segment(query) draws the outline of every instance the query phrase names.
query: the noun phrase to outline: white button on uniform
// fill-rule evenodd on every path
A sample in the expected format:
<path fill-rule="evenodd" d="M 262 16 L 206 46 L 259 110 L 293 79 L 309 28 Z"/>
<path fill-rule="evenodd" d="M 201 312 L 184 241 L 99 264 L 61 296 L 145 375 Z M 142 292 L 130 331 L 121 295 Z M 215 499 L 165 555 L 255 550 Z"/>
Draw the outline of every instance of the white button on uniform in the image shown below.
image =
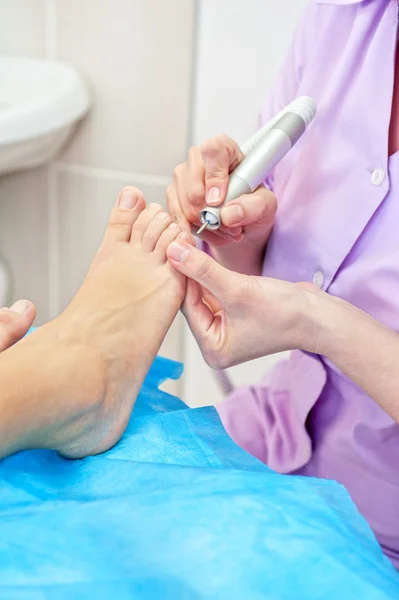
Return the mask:
<path fill-rule="evenodd" d="M 322 271 L 319 270 L 315 272 L 313 278 L 313 284 L 320 288 L 322 288 L 324 284 L 324 275 Z"/>
<path fill-rule="evenodd" d="M 384 182 L 386 174 L 383 168 L 377 168 L 377 169 L 373 171 L 371 181 L 372 179 L 372 184 L 375 186 L 379 186 Z"/>

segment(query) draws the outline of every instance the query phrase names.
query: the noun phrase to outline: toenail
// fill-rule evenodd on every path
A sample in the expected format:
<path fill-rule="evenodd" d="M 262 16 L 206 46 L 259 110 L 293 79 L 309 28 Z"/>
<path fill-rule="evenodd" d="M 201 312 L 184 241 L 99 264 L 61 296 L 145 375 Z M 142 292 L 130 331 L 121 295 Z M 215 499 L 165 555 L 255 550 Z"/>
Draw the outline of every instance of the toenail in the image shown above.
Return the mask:
<path fill-rule="evenodd" d="M 176 230 L 180 227 L 176 224 L 178 223 L 173 222 L 169 225 L 169 229 Z"/>
<path fill-rule="evenodd" d="M 168 256 L 177 262 L 184 262 L 189 256 L 191 252 L 191 247 L 182 243 L 172 242 L 168 249 Z"/>
<path fill-rule="evenodd" d="M 165 221 L 169 219 L 169 217 L 168 213 L 164 212 L 162 212 L 156 215 L 156 219 L 160 220 L 164 220 Z"/>
<path fill-rule="evenodd" d="M 30 304 L 27 300 L 19 300 L 10 307 L 10 310 L 16 313 L 21 314 L 22 314 L 29 308 Z"/>
<path fill-rule="evenodd" d="M 138 199 L 138 198 L 132 191 L 128 190 L 124 190 L 121 194 L 119 200 L 119 207 L 125 209 L 133 209 L 137 203 Z"/>

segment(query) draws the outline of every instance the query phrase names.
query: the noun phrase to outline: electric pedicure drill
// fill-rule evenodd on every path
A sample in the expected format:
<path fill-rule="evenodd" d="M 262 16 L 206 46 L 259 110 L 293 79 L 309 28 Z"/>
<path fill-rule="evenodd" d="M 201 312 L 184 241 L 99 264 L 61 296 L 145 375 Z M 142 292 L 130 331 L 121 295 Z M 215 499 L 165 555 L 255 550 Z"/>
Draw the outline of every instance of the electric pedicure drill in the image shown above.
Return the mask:
<path fill-rule="evenodd" d="M 300 97 L 289 105 L 248 140 L 241 149 L 244 155 L 243 160 L 230 175 L 226 198 L 222 206 L 214 207 L 207 206 L 201 210 L 200 215 L 201 226 L 197 233 L 202 233 L 205 229 L 216 230 L 221 226 L 221 207 L 242 195 L 253 192 L 260 186 L 275 167 L 296 143 L 316 116 L 316 104 L 310 97 Z"/>

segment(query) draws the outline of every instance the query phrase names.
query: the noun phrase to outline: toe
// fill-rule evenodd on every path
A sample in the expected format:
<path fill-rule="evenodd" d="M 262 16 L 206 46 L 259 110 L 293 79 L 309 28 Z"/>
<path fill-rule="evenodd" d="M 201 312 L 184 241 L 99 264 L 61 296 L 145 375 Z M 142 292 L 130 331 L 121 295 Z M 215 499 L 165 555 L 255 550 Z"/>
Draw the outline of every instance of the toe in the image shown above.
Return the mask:
<path fill-rule="evenodd" d="M 158 241 L 163 233 L 168 227 L 172 222 L 171 218 L 168 213 L 162 211 L 157 214 L 150 222 L 146 230 L 143 234 L 142 243 L 143 249 L 147 252 L 153 252 L 155 248 Z"/>
<path fill-rule="evenodd" d="M 133 226 L 131 238 L 132 243 L 138 244 L 142 244 L 143 237 L 149 226 L 149 225 L 156 215 L 164 211 L 161 205 L 155 203 L 151 203 L 141 214 Z"/>
<path fill-rule="evenodd" d="M 176 223 L 172 223 L 162 234 L 159 239 L 156 245 L 156 252 L 160 254 L 165 262 L 167 259 L 166 253 L 169 246 L 180 234 L 188 244 L 192 239 L 189 233 L 181 233 L 181 229 Z"/>
<path fill-rule="evenodd" d="M 6 308 L 0 309 L 0 352 L 6 349 L 21 339 L 25 335 L 32 324 L 36 315 L 36 310 L 34 304 L 26 300 L 18 300 L 10 309 Z"/>
<path fill-rule="evenodd" d="M 145 200 L 143 194 L 139 189 L 132 187 L 124 187 L 119 194 L 117 202 L 112 211 L 110 217 L 104 240 L 104 244 L 119 242 L 129 242 L 131 235 L 133 226 L 136 221 L 145 208 Z"/>

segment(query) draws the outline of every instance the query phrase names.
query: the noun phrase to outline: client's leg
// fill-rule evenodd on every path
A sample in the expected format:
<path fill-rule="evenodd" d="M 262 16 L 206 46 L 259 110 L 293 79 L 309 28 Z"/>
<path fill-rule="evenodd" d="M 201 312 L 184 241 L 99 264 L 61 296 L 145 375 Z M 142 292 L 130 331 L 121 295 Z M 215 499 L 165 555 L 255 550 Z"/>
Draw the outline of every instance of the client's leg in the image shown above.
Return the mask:
<path fill-rule="evenodd" d="M 35 306 L 30 302 L 26 300 L 19 300 L 10 308 L 0 308 L 0 353 L 21 339 L 27 332 L 34 320 L 36 313 Z"/>
<path fill-rule="evenodd" d="M 125 429 L 138 392 L 150 366 L 184 298 L 186 281 L 167 261 L 166 249 L 181 231 L 159 205 L 150 205 L 147 209 L 142 194 L 134 188 L 125 188 L 121 193 L 112 214 L 103 243 L 94 259 L 86 280 L 68 308 L 56 319 L 0 355 L 0 456 L 23 448 L 42 447 L 55 448 L 68 457 L 80 457 L 101 452 L 115 444 Z"/>

